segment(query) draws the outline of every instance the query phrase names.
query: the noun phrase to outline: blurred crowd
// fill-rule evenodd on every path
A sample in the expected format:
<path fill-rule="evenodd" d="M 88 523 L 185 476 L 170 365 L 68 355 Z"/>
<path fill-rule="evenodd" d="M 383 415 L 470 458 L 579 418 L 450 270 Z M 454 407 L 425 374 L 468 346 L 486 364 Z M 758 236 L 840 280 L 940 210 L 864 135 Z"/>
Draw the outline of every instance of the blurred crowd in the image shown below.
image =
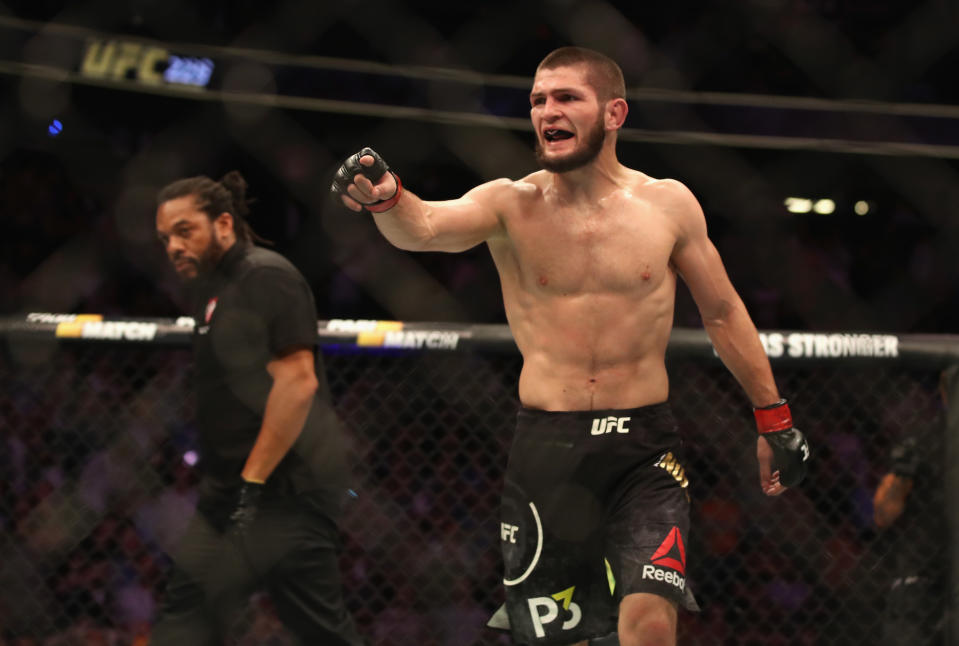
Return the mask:
<path fill-rule="evenodd" d="M 195 505 L 196 457 L 194 452 L 189 352 L 102 346 L 48 347 L 28 353 L 8 343 L 0 361 L 0 411 L 7 424 L 0 453 L 0 550 L 0 645 L 144 644 L 170 567 L 169 554 Z M 778 501 L 766 500 L 757 485 L 749 418 L 732 380 L 719 368 L 686 362 L 675 366 L 673 396 L 686 445 L 693 503 L 693 528 L 688 547 L 692 588 L 704 610 L 699 615 L 683 614 L 679 643 L 710 645 L 859 644 L 876 631 L 890 577 L 890 548 L 872 524 L 872 492 L 887 467 L 886 450 L 908 432 L 941 433 L 936 374 L 864 367 L 787 368 L 778 372 L 816 449 L 808 485 Z M 326 358 L 335 404 L 352 437 L 356 477 L 344 524 L 342 568 L 349 606 L 371 644 L 447 645 L 509 643 L 484 623 L 502 600 L 498 499 L 515 409 L 515 356 L 353 353 L 328 349 Z M 256 596 L 234 630 L 235 644 L 291 644 L 265 597 Z M 932 497 L 914 503 L 937 506 Z M 943 514 L 937 507 L 919 513 Z"/>
<path fill-rule="evenodd" d="M 0 644 L 48 646 L 144 644 L 172 563 L 168 558 L 195 506 L 197 481 L 189 378 L 191 363 L 188 351 L 149 351 L 130 356 L 122 348 L 26 354 L 4 343 L 0 377 L 5 387 L 0 402 L 5 431 L 0 448 L 0 468 L 7 476 L 0 483 L 0 546 L 6 554 L 0 565 Z M 498 536 L 495 518 L 502 437 L 479 436 L 459 442 L 441 430 L 451 414 L 438 404 L 387 428 L 370 422 L 378 413 L 368 390 L 389 388 L 389 382 L 370 383 L 372 370 L 334 380 L 342 412 L 354 430 L 357 478 L 344 534 L 343 569 L 352 611 L 373 644 L 402 643 L 443 644 L 480 643 L 488 605 L 481 602 L 498 588 Z M 273 613 L 267 598 L 256 596 L 235 629 L 236 644 L 292 644 Z M 504 390 L 500 407 L 512 405 Z"/>

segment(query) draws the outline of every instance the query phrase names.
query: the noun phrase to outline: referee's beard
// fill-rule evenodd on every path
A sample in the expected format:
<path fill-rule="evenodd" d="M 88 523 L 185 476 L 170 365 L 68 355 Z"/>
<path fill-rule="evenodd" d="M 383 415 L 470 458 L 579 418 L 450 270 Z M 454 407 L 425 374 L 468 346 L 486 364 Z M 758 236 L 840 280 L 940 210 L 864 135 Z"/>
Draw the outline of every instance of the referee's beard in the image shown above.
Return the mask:
<path fill-rule="evenodd" d="M 207 245 L 195 258 L 187 257 L 182 258 L 182 261 L 192 264 L 195 268 L 193 275 L 187 275 L 179 274 L 183 283 L 190 284 L 211 274 L 215 269 L 230 246 L 224 246 L 216 237 L 212 222 L 209 225 L 209 241 Z"/>
<path fill-rule="evenodd" d="M 211 226 L 211 238 L 209 244 L 199 257 L 198 262 L 198 276 L 207 275 L 213 272 L 227 250 L 212 234 L 212 223 Z"/>

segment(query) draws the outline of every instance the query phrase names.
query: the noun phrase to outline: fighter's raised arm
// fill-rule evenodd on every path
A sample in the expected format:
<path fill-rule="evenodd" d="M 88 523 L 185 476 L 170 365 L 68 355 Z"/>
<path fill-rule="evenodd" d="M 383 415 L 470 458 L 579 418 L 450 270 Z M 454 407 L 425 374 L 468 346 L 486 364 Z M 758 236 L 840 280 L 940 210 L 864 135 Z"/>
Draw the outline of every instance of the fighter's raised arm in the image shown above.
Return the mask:
<path fill-rule="evenodd" d="M 470 248 L 504 231 L 496 203 L 513 183 L 509 180 L 502 179 L 491 181 L 474 188 L 458 199 L 442 201 L 425 201 L 403 187 L 399 178 L 373 149 L 365 148 L 347 159 L 337 172 L 331 190 L 349 208 L 358 212 L 366 209 L 372 213 L 377 226 L 385 237 L 394 245 L 404 250 L 459 252 Z"/>

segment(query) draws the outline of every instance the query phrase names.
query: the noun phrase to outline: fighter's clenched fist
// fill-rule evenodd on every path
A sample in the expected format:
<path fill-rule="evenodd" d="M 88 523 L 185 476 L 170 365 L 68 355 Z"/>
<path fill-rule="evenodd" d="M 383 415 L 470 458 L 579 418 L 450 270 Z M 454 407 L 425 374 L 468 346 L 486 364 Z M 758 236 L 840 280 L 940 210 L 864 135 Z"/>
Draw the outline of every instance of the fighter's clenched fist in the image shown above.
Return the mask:
<path fill-rule="evenodd" d="M 383 212 L 394 206 L 399 199 L 402 189 L 400 178 L 394 174 L 381 156 L 369 147 L 365 147 L 360 151 L 350 156 L 340 167 L 335 174 L 331 189 L 332 194 L 339 197 L 343 204 L 354 211 L 366 210 L 376 213 Z"/>
<path fill-rule="evenodd" d="M 781 399 L 775 404 L 766 407 L 756 408 L 754 412 L 760 437 L 758 441 L 757 453 L 759 461 L 761 485 L 766 495 L 777 495 L 789 487 L 798 485 L 806 475 L 806 463 L 810 453 L 807 441 L 803 433 L 793 426 L 790 410 L 785 399 Z"/>

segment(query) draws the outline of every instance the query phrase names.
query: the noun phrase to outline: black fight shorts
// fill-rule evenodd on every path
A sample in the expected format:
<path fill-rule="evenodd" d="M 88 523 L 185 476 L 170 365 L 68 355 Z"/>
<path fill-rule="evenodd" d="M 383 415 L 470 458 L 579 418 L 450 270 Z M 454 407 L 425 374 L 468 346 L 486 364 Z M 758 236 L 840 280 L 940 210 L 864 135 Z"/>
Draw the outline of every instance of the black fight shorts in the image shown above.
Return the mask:
<path fill-rule="evenodd" d="M 605 635 L 616 629 L 619 603 L 626 594 L 641 592 L 657 594 L 691 610 L 699 610 L 686 582 L 687 563 L 685 546 L 689 525 L 688 481 L 682 464 L 681 445 L 669 403 L 628 410 L 551 412 L 521 409 L 510 455 L 502 503 L 500 531 L 505 570 L 507 624 L 499 611 L 489 625 L 509 628 L 518 644 L 566 644 Z"/>

